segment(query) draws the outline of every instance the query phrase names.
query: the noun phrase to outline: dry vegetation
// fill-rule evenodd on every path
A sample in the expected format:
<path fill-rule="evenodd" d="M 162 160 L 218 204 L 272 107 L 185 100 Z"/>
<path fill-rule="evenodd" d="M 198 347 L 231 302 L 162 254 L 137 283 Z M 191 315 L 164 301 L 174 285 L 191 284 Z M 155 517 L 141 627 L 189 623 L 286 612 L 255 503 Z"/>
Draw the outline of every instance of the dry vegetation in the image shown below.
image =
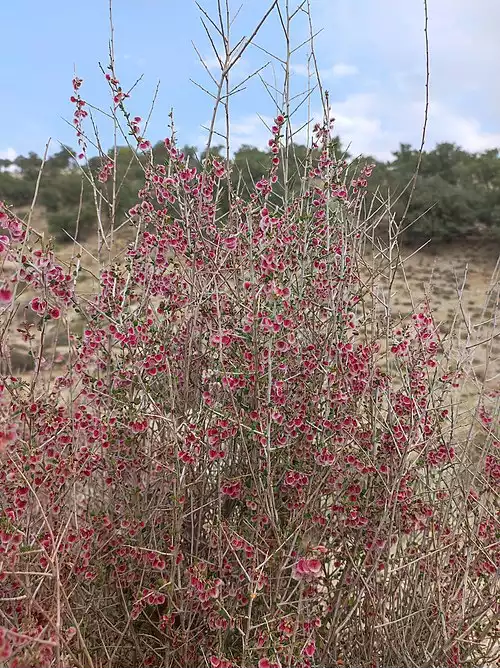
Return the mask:
<path fill-rule="evenodd" d="M 393 323 L 405 319 L 421 304 L 429 302 L 444 342 L 454 342 L 450 347 L 456 356 L 456 361 L 464 365 L 468 382 L 462 400 L 472 406 L 479 392 L 500 391 L 500 339 L 499 328 L 500 270 L 498 249 L 480 238 L 476 242 L 439 244 L 428 243 L 420 249 L 403 248 L 392 262 L 395 271 L 389 271 L 388 255 L 368 249 L 365 254 L 366 265 L 375 268 L 376 282 L 375 292 L 380 301 L 381 314 L 387 311 L 381 305 L 389 304 Z M 99 266 L 97 245 L 90 240 L 82 246 L 73 244 L 56 245 L 55 254 L 59 262 L 68 269 L 79 267 L 79 273 L 78 292 L 89 299 L 98 287 Z M 26 345 L 15 333 L 11 339 L 13 347 L 12 373 L 23 374 L 33 365 Z M 120 260 L 134 237 L 133 231 L 125 226 L 115 238 L 110 258 L 112 262 Z M 38 234 L 33 233 L 32 240 L 35 246 L 39 246 L 39 235 L 50 238 L 43 211 L 36 207 L 31 224 Z M 50 328 L 50 343 L 56 347 L 56 357 L 62 360 L 67 352 L 67 337 L 55 325 Z M 27 288 L 20 302 L 16 317 L 18 324 L 30 317 L 29 310 L 24 307 L 34 294 Z M 21 208 L 19 215 L 27 215 Z"/>

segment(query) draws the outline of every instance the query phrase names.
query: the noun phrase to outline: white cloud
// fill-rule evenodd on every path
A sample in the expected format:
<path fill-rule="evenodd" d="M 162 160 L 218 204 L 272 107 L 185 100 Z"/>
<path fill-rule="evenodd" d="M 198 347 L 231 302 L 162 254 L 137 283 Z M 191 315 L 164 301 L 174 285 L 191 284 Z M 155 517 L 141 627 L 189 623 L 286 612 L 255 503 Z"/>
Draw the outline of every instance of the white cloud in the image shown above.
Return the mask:
<path fill-rule="evenodd" d="M 313 0 L 313 20 L 326 29 L 316 40 L 319 63 L 332 59 L 358 67 L 358 76 L 349 79 L 349 88 L 332 95 L 332 113 L 337 119 L 337 130 L 344 139 L 352 141 L 352 152 L 374 153 L 378 157 L 388 156 L 403 141 L 419 147 L 424 111 L 425 67 L 424 14 L 422 0 L 359 0 L 355 3 L 342 3 L 331 0 Z M 495 84 L 500 53 L 498 34 L 500 23 L 500 0 L 478 0 L 471 6 L 470 0 L 439 0 L 429 4 L 430 82 L 430 107 L 426 147 L 431 148 L 439 141 L 453 141 L 469 151 L 480 151 L 500 146 L 500 86 Z"/>
<path fill-rule="evenodd" d="M 355 65 L 343 63 L 338 63 L 326 69 L 320 68 L 319 73 L 321 79 L 338 78 L 352 76 L 358 73 L 358 69 Z M 315 74 L 314 67 L 312 66 L 308 68 L 307 64 L 303 63 L 295 63 L 297 64 L 292 64 L 290 68 L 292 73 L 297 75 L 306 77 L 309 75 L 314 78 Z"/>
<path fill-rule="evenodd" d="M 329 72 L 330 72 L 333 77 L 343 77 L 356 75 L 358 72 L 357 66 L 350 64 L 343 63 L 339 63 L 333 65 L 331 69 L 326 71 L 327 77 Z"/>
<path fill-rule="evenodd" d="M 273 123 L 273 119 L 268 116 L 254 114 L 240 117 L 231 122 L 230 131 L 231 151 L 233 152 L 239 149 L 244 144 L 254 146 L 262 150 L 267 150 L 268 146 L 268 141 L 271 135 L 265 124 L 270 127 Z M 195 142 L 196 145 L 201 152 L 204 148 L 206 143 L 207 133 L 203 136 L 199 136 Z M 215 135 L 212 142 L 212 146 L 223 142 L 223 138 L 218 135 Z M 225 129 L 218 123 L 216 127 L 216 131 L 224 135 Z M 204 127 L 209 127 L 210 123 L 207 121 Z"/>
<path fill-rule="evenodd" d="M 215 74 L 215 79 L 220 74 L 221 68 L 220 62 L 215 55 L 205 57 L 202 56 L 203 62 L 198 58 L 197 65 L 205 70 L 206 67 L 212 74 Z M 244 78 L 251 73 L 249 64 L 243 56 L 234 65 L 230 71 L 237 74 L 236 78 L 233 82 L 233 85 L 238 78 Z"/>
<path fill-rule="evenodd" d="M 350 144 L 350 152 L 355 155 L 359 154 L 372 155 L 381 160 L 391 160 L 393 151 L 398 149 L 400 143 L 409 143 L 416 148 L 420 146 L 423 120 L 423 106 L 422 102 L 403 101 L 374 93 L 370 94 L 353 94 L 340 101 L 332 100 L 332 113 L 335 119 L 335 130 L 340 136 L 344 144 Z M 461 113 L 444 104 L 437 102 L 430 106 L 425 146 L 428 150 L 440 142 L 454 142 L 469 152 L 479 152 L 492 148 L 500 147 L 500 132 L 490 132 L 484 129 L 477 118 Z"/>
<path fill-rule="evenodd" d="M 294 74 L 301 76 L 313 76 L 314 72 L 314 68 L 312 67 L 308 68 L 307 64 L 302 63 L 290 64 L 290 71 Z"/>
<path fill-rule="evenodd" d="M 214 56 L 210 57 L 203 57 L 203 61 L 197 60 L 199 66 L 205 67 L 211 72 L 220 72 L 221 67 L 218 59 Z"/>
<path fill-rule="evenodd" d="M 5 159 L 10 161 L 14 161 L 18 154 L 16 150 L 12 147 L 8 147 L 8 148 L 4 150 L 0 150 L 0 159 Z M 13 165 L 6 168 L 0 166 L 0 171 L 9 171 L 13 172 L 17 171 L 17 167 Z"/>
<path fill-rule="evenodd" d="M 129 53 L 126 53 L 122 56 L 123 60 L 124 60 L 129 62 L 137 66 L 142 66 L 146 64 L 146 59 L 142 57 L 137 57 Z"/>
<path fill-rule="evenodd" d="M 491 148 L 500 147 L 500 130 L 496 132 L 487 131 L 483 129 L 479 120 L 473 116 L 457 112 L 443 104 L 436 102 L 430 107 L 429 120 L 430 137 L 432 142 L 443 141 L 455 142 L 467 151 L 476 152 L 481 152 Z"/>
<path fill-rule="evenodd" d="M 0 150 L 0 159 L 6 159 L 12 161 L 16 158 L 18 154 L 16 150 L 14 148 L 10 147 L 4 150 Z"/>
<path fill-rule="evenodd" d="M 368 93 L 351 94 L 343 100 L 332 99 L 332 114 L 335 119 L 334 133 L 339 135 L 344 146 L 349 148 L 349 152 L 353 155 L 363 154 L 372 155 L 381 160 L 391 160 L 391 151 L 396 149 L 400 140 L 398 133 L 393 127 L 386 128 L 380 113 L 380 101 L 377 95 Z M 317 114 L 318 119 L 321 114 Z"/>
<path fill-rule="evenodd" d="M 353 156 L 370 155 L 384 161 L 391 160 L 400 143 L 409 143 L 416 148 L 420 147 L 423 117 L 423 101 L 398 100 L 396 96 L 389 97 L 385 95 L 371 92 L 350 94 L 343 99 L 331 98 L 332 114 L 335 120 L 333 133 L 340 136 L 343 144 Z M 500 147 L 500 132 L 491 132 L 484 130 L 476 118 L 458 112 L 444 104 L 436 102 L 430 109 L 428 121 L 426 148 L 432 148 L 436 143 L 446 141 L 456 143 L 466 150 L 473 152 L 479 152 L 495 147 Z M 270 134 L 263 121 L 270 127 L 273 119 L 269 116 L 259 116 L 255 114 L 235 118 L 231 125 L 231 145 L 233 152 L 245 143 L 266 150 Z M 307 130 L 304 128 L 294 136 L 295 143 L 307 143 Z M 319 109 L 312 113 L 313 121 L 320 121 L 322 117 Z M 197 143 L 202 148 L 205 138 L 200 137 Z M 216 135 L 214 143 L 218 141 Z"/>
<path fill-rule="evenodd" d="M 268 141 L 271 135 L 266 126 L 272 127 L 273 119 L 269 117 L 253 115 L 244 117 L 239 122 L 231 123 L 231 141 L 233 150 L 237 150 L 242 144 L 249 144 L 264 150 L 268 147 Z"/>

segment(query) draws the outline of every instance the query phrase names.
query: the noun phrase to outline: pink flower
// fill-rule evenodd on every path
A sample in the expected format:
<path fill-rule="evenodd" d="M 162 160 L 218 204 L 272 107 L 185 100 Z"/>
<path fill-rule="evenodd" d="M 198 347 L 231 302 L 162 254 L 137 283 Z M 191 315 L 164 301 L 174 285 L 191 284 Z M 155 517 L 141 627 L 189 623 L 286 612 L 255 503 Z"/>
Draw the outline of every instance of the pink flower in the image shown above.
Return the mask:
<path fill-rule="evenodd" d="M 12 301 L 13 295 L 13 293 L 11 289 L 5 286 L 1 288 L 0 289 L 0 304 L 8 304 Z"/>
<path fill-rule="evenodd" d="M 307 567 L 310 573 L 314 575 L 318 575 L 321 571 L 322 564 L 321 564 L 320 560 L 316 559 L 310 559 L 308 560 L 307 561 Z"/>
<path fill-rule="evenodd" d="M 133 422 L 129 425 L 131 429 L 134 433 L 140 433 L 145 432 L 148 426 L 148 422 L 147 419 L 145 419 L 141 421 L 137 420 Z"/>
<path fill-rule="evenodd" d="M 316 649 L 315 643 L 314 641 L 310 641 L 304 648 L 302 652 L 304 656 L 310 657 L 314 656 Z"/>
<path fill-rule="evenodd" d="M 8 427 L 0 430 L 0 454 L 5 450 L 6 446 L 16 440 L 17 434 L 17 430 L 16 425 L 11 424 L 6 426 Z"/>
<path fill-rule="evenodd" d="M 231 333 L 225 330 L 220 334 L 213 335 L 211 341 L 212 345 L 222 344 L 223 347 L 229 346 L 232 341 Z"/>
<path fill-rule="evenodd" d="M 0 235 L 0 253 L 1 253 L 8 249 L 8 248 L 10 244 L 10 240 L 8 236 L 4 235 Z"/>
<path fill-rule="evenodd" d="M 293 577 L 297 580 L 310 580 L 320 576 L 322 565 L 320 559 L 312 559 L 300 558 L 293 568 Z"/>
<path fill-rule="evenodd" d="M 42 314 L 46 311 L 47 304 L 45 300 L 40 300 L 39 298 L 35 297 L 30 302 L 30 306 L 31 308 L 35 313 Z"/>
<path fill-rule="evenodd" d="M 295 567 L 295 571 L 297 575 L 307 575 L 309 571 L 307 566 L 307 562 L 306 559 L 302 558 L 296 563 Z"/>
<path fill-rule="evenodd" d="M 223 238 L 223 243 L 227 249 L 232 250 L 236 249 L 237 247 L 237 237 L 233 236 L 232 236 L 224 239 Z"/>
<path fill-rule="evenodd" d="M 61 315 L 61 312 L 59 308 L 58 307 L 54 307 L 50 309 L 49 313 L 52 319 L 59 319 Z"/>
<path fill-rule="evenodd" d="M 269 659 L 265 657 L 264 657 L 260 659 L 258 664 L 258 668 L 270 668 L 271 665 Z"/>
<path fill-rule="evenodd" d="M 313 551 L 318 552 L 322 554 L 326 554 L 327 553 L 327 549 L 326 547 L 322 545 L 319 545 L 315 547 L 314 546 Z"/>

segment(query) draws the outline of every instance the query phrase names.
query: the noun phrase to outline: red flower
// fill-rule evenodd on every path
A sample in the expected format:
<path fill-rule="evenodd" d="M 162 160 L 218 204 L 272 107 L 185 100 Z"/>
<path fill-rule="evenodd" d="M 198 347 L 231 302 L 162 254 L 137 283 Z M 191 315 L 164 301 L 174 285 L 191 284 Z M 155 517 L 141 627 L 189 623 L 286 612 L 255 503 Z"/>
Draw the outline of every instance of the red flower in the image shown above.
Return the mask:
<path fill-rule="evenodd" d="M 224 239 L 223 238 L 223 243 L 227 249 L 232 250 L 236 249 L 237 247 L 237 237 L 233 236 L 232 236 Z"/>
<path fill-rule="evenodd" d="M 4 287 L 0 288 L 0 304 L 9 304 L 12 300 L 13 296 L 13 292 L 10 288 L 4 286 Z"/>
<path fill-rule="evenodd" d="M 298 580 L 310 580 L 315 578 L 319 576 L 321 572 L 322 565 L 320 560 L 316 559 L 312 559 L 300 558 L 298 562 L 294 565 L 293 572 L 293 577 Z"/>
<path fill-rule="evenodd" d="M 61 315 L 61 310 L 57 307 L 52 307 L 49 312 L 50 315 L 52 319 L 59 319 Z"/>

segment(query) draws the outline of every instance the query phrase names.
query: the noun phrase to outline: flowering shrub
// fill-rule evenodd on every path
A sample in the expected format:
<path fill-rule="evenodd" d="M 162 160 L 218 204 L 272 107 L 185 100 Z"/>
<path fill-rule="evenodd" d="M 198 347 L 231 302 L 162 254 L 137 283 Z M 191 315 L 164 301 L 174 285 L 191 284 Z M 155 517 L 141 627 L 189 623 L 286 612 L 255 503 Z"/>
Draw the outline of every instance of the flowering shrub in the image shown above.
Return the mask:
<path fill-rule="evenodd" d="M 98 293 L 90 300 L 80 297 L 75 275 L 61 267 L 49 247 L 32 249 L 24 225 L 5 204 L 0 208 L 0 253 L 5 264 L 0 291 L 1 331 L 8 332 L 18 293 L 28 287 L 34 295 L 28 305 L 40 325 L 29 337 L 38 360 L 42 359 L 46 326 L 54 319 L 69 327 L 75 311 L 86 323 L 82 336 L 72 335 L 66 368 L 55 378 L 42 373 L 38 364 L 31 384 L 4 370 L 0 386 L 0 601 L 0 655 L 5 666 L 210 666 L 217 668 L 332 665 L 369 666 L 408 665 L 473 666 L 483 659 L 498 616 L 498 569 L 500 565 L 497 493 L 499 464 L 497 418 L 485 409 L 480 415 L 486 452 L 465 486 L 462 444 L 456 436 L 453 395 L 459 375 L 446 367 L 431 310 L 425 305 L 381 342 L 369 307 L 370 293 L 361 274 L 361 244 L 366 230 L 357 214 L 371 166 L 367 164 L 352 181 L 332 151 L 330 119 L 315 128 L 315 141 L 322 155 L 300 196 L 278 207 L 270 197 L 276 184 L 287 119 L 279 114 L 269 142 L 274 156 L 271 171 L 257 182 L 249 201 L 229 189 L 229 215 L 218 217 L 218 203 L 228 176 L 225 162 L 208 157 L 201 172 L 191 168 L 171 137 L 164 141 L 170 157 L 165 165 L 152 159 L 136 204 L 129 213 L 136 232 L 124 260 L 102 268 Z M 81 80 L 77 79 L 75 121 L 83 149 Z M 140 118 L 128 118 L 140 151 L 151 148 L 139 129 Z M 116 77 L 109 78 L 117 107 L 125 96 Z M 108 157 L 98 180 L 105 181 L 114 169 Z"/>

